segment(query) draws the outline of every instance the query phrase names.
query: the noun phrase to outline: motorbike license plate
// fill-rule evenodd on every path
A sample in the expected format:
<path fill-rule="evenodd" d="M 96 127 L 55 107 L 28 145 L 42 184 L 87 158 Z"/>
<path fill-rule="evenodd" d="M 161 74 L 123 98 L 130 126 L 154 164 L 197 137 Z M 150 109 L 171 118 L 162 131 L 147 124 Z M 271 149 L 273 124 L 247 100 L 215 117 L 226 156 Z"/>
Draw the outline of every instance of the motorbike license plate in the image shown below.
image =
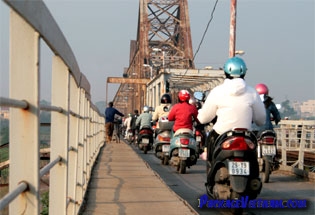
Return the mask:
<path fill-rule="evenodd" d="M 232 175 L 248 175 L 250 174 L 249 167 L 249 162 L 232 162 L 232 161 L 228 163 L 229 165 L 229 174 Z"/>
<path fill-rule="evenodd" d="M 149 139 L 147 138 L 143 138 L 142 141 L 143 144 L 149 144 Z"/>
<path fill-rule="evenodd" d="M 201 136 L 196 136 L 196 140 L 197 142 L 201 142 Z"/>
<path fill-rule="evenodd" d="M 171 145 L 162 145 L 162 152 L 169 152 L 170 146 Z"/>
<path fill-rule="evenodd" d="M 262 145 L 262 155 L 275 155 L 276 153 L 276 147 L 273 145 Z"/>
<path fill-rule="evenodd" d="M 179 148 L 179 157 L 190 157 L 190 150 L 189 149 L 185 149 Z"/>

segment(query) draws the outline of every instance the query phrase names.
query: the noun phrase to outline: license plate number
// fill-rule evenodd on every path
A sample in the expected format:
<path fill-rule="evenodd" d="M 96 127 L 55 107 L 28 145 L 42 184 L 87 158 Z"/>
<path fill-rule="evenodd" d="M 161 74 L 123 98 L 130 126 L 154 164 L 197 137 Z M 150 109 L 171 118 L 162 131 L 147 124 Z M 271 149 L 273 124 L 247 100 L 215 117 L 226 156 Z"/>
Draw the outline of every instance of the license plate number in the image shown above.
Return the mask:
<path fill-rule="evenodd" d="M 162 152 L 169 152 L 170 146 L 171 145 L 162 145 Z"/>
<path fill-rule="evenodd" d="M 196 136 L 196 140 L 197 142 L 201 142 L 201 136 Z"/>
<path fill-rule="evenodd" d="M 180 148 L 179 151 L 179 157 L 190 157 L 190 150 L 188 149 L 184 149 Z"/>
<path fill-rule="evenodd" d="M 232 175 L 248 175 L 250 174 L 249 169 L 249 162 L 229 162 L 229 174 Z"/>
<path fill-rule="evenodd" d="M 143 138 L 142 141 L 143 144 L 148 144 L 149 143 L 149 139 L 147 138 Z"/>
<path fill-rule="evenodd" d="M 273 145 L 262 145 L 262 155 L 275 155 L 276 153 L 276 147 Z"/>

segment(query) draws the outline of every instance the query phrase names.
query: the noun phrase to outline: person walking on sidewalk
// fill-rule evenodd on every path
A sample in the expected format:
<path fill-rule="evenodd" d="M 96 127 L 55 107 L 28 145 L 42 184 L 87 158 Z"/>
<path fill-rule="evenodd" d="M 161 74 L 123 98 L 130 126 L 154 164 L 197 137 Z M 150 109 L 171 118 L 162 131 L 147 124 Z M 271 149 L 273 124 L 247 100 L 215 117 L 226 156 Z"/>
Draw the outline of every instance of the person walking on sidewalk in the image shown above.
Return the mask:
<path fill-rule="evenodd" d="M 113 102 L 109 102 L 108 105 L 108 106 L 105 111 L 105 119 L 106 137 L 106 142 L 110 142 L 112 139 L 113 132 L 114 128 L 114 124 L 115 116 L 116 114 L 120 116 L 124 117 L 124 114 L 123 114 L 117 110 L 117 109 L 113 107 Z"/>

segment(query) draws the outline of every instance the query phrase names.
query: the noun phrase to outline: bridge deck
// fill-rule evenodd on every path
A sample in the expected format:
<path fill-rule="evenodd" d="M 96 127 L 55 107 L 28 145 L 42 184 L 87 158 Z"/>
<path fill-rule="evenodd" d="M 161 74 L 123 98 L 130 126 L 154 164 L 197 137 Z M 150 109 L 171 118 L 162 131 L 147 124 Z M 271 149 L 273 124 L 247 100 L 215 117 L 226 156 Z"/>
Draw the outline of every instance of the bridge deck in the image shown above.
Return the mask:
<path fill-rule="evenodd" d="M 130 146 L 122 142 L 118 143 L 111 142 L 102 148 L 96 164 L 93 170 L 91 181 L 87 193 L 85 205 L 81 215 L 94 214 L 151 214 L 197 214 L 195 211 L 170 189 L 166 185 L 153 170 L 150 169 L 146 164 L 136 153 Z"/>

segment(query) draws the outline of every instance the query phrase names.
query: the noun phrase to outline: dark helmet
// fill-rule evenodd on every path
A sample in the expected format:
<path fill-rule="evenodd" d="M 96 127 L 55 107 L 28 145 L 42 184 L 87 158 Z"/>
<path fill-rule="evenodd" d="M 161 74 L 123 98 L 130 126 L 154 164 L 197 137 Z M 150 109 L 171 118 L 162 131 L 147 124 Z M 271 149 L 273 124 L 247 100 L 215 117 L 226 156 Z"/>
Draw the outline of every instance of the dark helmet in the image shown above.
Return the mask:
<path fill-rule="evenodd" d="M 198 110 L 201 109 L 202 106 L 201 101 L 200 103 L 199 101 L 195 103 L 195 105 Z"/>
<path fill-rule="evenodd" d="M 161 101 L 162 104 L 168 104 L 172 103 L 172 100 L 170 95 L 168 94 L 163 94 L 160 101 Z"/>

